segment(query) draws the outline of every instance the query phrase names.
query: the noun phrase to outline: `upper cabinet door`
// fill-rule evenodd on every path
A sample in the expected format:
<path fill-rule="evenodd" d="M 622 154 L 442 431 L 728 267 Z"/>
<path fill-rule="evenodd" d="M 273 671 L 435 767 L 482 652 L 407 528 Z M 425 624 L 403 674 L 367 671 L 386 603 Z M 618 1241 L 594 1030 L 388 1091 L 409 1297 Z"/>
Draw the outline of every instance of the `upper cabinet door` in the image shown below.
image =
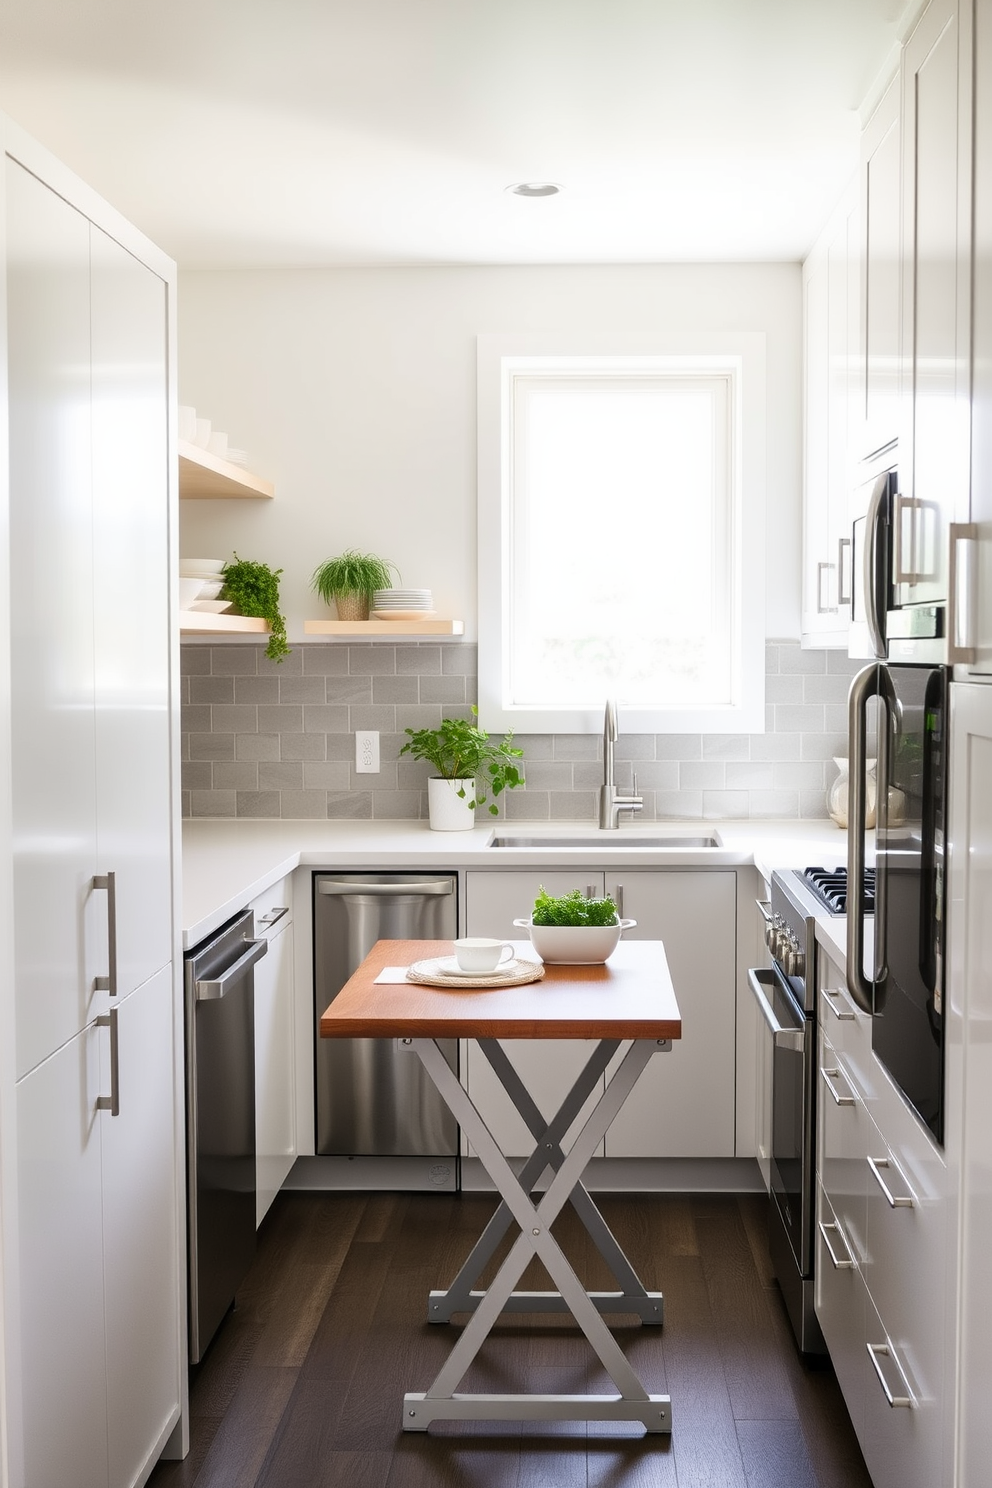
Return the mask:
<path fill-rule="evenodd" d="M 118 995 L 126 995 L 169 961 L 171 953 L 169 634 L 167 387 L 167 289 L 162 279 L 94 225 L 91 229 L 93 538 L 97 800 L 99 873 L 115 875 Z"/>
<path fill-rule="evenodd" d="M 907 43 L 903 59 L 903 245 L 902 328 L 903 392 L 899 458 L 901 492 L 893 516 L 893 579 L 895 604 L 934 603 L 948 598 L 948 526 L 968 516 L 968 414 L 969 307 L 968 276 L 970 194 L 970 88 L 958 84 L 968 71 L 969 57 L 963 54 L 957 0 L 932 0 Z"/>
<path fill-rule="evenodd" d="M 899 427 L 900 287 L 900 86 L 896 76 L 886 90 L 863 133 L 861 152 L 861 308 L 860 341 L 856 381 L 855 456 L 861 460 L 895 440 Z"/>
<path fill-rule="evenodd" d="M 90 388 L 89 225 L 85 218 L 23 168 L 7 160 L 7 276 L 11 545 L 11 708 L 17 1070 L 19 1076 L 76 1034 L 93 1014 L 96 977 L 106 971 L 106 895 L 92 887 L 96 856 Z"/>
<path fill-rule="evenodd" d="M 978 531 L 977 601 L 974 674 L 986 677 L 992 673 L 992 6 L 986 3 L 975 8 L 974 53 L 973 264 L 973 321 L 970 516 Z"/>

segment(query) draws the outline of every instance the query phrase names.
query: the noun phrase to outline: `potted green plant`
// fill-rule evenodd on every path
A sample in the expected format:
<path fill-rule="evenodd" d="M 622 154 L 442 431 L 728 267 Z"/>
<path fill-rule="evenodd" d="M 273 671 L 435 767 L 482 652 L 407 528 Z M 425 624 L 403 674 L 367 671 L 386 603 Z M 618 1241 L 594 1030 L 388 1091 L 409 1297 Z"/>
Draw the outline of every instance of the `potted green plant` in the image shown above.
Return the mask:
<path fill-rule="evenodd" d="M 374 591 L 391 587 L 391 573 L 400 576 L 397 568 L 390 562 L 372 554 L 364 554 L 350 548 L 340 555 L 326 560 L 316 568 L 311 578 L 311 587 L 326 604 L 335 603 L 339 620 L 367 620 Z"/>
<path fill-rule="evenodd" d="M 636 920 L 619 918 L 615 902 L 611 896 L 588 897 L 577 888 L 562 896 L 550 896 L 542 885 L 537 896 L 531 917 L 513 920 L 514 927 L 527 929 L 535 950 L 545 962 L 572 964 L 600 964 L 606 961 L 616 948 L 623 931 L 636 925 Z"/>
<path fill-rule="evenodd" d="M 525 782 L 516 761 L 522 759 L 523 751 L 512 746 L 512 732 L 508 732 L 499 743 L 493 743 L 486 732 L 466 719 L 443 719 L 438 728 L 405 729 L 409 739 L 399 752 L 429 763 L 438 773 L 428 781 L 430 827 L 435 830 L 464 830 L 473 827 L 475 807 L 486 803 L 490 792 L 494 797 Z M 493 801 L 488 808 L 493 816 L 499 812 Z M 478 717 L 478 709 L 472 706 L 473 719 Z"/>
<path fill-rule="evenodd" d="M 235 552 L 232 562 L 226 564 L 222 572 L 224 584 L 223 596 L 232 601 L 242 615 L 263 618 L 269 622 L 270 635 L 265 655 L 280 663 L 290 651 L 286 638 L 286 623 L 280 608 L 279 579 L 283 569 L 273 571 L 266 563 L 239 559 Z"/>

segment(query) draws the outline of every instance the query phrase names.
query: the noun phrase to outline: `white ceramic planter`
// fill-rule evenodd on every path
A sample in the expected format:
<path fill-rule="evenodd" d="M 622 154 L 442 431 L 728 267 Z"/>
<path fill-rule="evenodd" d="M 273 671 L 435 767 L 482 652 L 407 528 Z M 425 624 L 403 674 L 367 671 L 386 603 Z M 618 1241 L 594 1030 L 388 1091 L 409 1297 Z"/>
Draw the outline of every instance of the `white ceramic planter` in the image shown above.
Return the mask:
<path fill-rule="evenodd" d="M 623 931 L 636 925 L 636 919 L 623 919 L 610 926 L 535 926 L 529 917 L 513 920 L 514 926 L 528 931 L 534 949 L 545 963 L 574 964 L 600 964 L 606 961 L 616 948 Z"/>
<path fill-rule="evenodd" d="M 432 830 L 448 831 L 471 830 L 475 823 L 474 807 L 470 807 L 468 803 L 474 799 L 475 779 L 452 780 L 432 777 L 428 781 L 429 807 L 429 823 Z M 460 790 L 465 793 L 461 796 L 457 794 Z"/>

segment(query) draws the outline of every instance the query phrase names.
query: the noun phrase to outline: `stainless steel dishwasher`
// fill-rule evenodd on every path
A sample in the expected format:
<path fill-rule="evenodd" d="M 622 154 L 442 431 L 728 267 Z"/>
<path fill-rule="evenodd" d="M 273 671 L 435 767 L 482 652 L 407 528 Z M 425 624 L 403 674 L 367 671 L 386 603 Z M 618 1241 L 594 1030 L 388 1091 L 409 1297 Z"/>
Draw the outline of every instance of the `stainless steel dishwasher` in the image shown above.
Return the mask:
<path fill-rule="evenodd" d="M 417 1058 L 391 1041 L 374 1039 L 322 1040 L 319 1035 L 319 1016 L 379 939 L 452 939 L 456 934 L 456 880 L 453 874 L 380 873 L 351 874 L 314 874 L 315 1053 L 316 1153 L 348 1161 L 349 1171 L 341 1176 L 349 1185 L 449 1189 L 457 1185 L 458 1128 Z M 457 1068 L 457 1040 L 442 1044 L 452 1068 Z"/>
<path fill-rule="evenodd" d="M 247 909 L 185 956 L 185 996 L 190 1363 L 198 1363 L 227 1311 L 255 1255 L 256 1213 L 255 1189 L 254 964 L 267 953 L 267 941 L 253 939 L 253 914 Z"/>

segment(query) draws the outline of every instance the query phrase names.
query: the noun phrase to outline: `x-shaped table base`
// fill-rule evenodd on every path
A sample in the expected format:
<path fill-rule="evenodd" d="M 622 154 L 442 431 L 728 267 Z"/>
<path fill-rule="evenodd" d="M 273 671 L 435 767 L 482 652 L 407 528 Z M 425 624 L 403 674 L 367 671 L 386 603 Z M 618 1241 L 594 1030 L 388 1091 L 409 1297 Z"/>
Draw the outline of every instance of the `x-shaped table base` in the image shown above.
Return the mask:
<path fill-rule="evenodd" d="M 648 1394 L 605 1323 L 601 1312 L 634 1312 L 646 1323 L 663 1322 L 663 1295 L 646 1291 L 580 1179 L 587 1165 L 651 1056 L 671 1047 L 670 1041 L 634 1040 L 566 1154 L 560 1144 L 620 1046 L 619 1039 L 602 1039 L 551 1122 L 545 1120 L 496 1039 L 478 1042 L 536 1142 L 535 1149 L 518 1178 L 434 1040 L 423 1036 L 410 1041 L 441 1095 L 469 1139 L 503 1200 L 450 1289 L 429 1294 L 429 1319 L 445 1323 L 457 1311 L 473 1314 L 429 1391 L 404 1396 L 403 1429 L 425 1431 L 433 1420 L 617 1420 L 641 1422 L 649 1433 L 672 1432 L 670 1396 Z M 618 1390 L 618 1395 L 466 1394 L 456 1390 L 501 1312 L 567 1311 L 573 1315 Z M 620 1285 L 620 1292 L 587 1293 L 552 1234 L 551 1225 L 569 1199 Z M 474 1283 L 514 1220 L 521 1231 L 487 1291 L 472 1290 Z M 532 1294 L 513 1290 L 532 1256 L 539 1257 L 558 1291 Z M 548 1166 L 555 1173 L 546 1191 L 535 1201 L 529 1191 Z"/>

